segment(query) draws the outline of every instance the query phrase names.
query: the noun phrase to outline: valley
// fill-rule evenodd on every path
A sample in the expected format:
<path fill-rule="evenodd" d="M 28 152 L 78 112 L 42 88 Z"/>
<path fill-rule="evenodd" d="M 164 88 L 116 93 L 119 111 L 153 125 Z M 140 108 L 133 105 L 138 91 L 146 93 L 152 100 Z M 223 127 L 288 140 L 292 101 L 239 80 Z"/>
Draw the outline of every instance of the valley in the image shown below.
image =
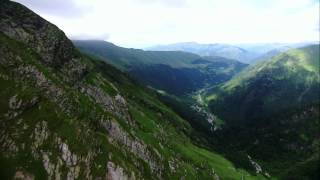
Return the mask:
<path fill-rule="evenodd" d="M 205 139 L 205 143 L 216 148 L 218 152 L 223 154 L 241 168 L 253 169 L 259 167 L 268 169 L 262 173 L 267 177 L 276 173 L 281 177 L 292 176 L 277 169 L 284 169 L 290 164 L 300 164 L 302 160 L 311 157 L 311 165 L 302 166 L 307 170 L 294 170 L 301 173 L 293 177 L 313 176 L 316 171 L 317 166 L 313 164 L 317 158 L 318 151 L 316 147 L 318 143 L 319 113 L 315 110 L 319 108 L 319 45 L 308 45 L 298 49 L 292 49 L 272 55 L 250 66 L 245 65 L 237 66 L 238 62 L 220 57 L 209 57 L 205 56 L 192 61 L 182 56 L 181 61 L 197 65 L 188 67 L 198 69 L 212 77 L 220 72 L 229 74 L 228 78 L 208 81 L 204 84 L 198 84 L 189 89 L 183 86 L 188 83 L 177 84 L 176 79 L 177 72 L 173 73 L 166 71 L 159 73 L 160 67 L 145 66 L 140 70 L 141 76 L 136 76 L 136 71 L 126 70 L 129 74 L 143 84 L 157 91 L 159 96 L 162 101 L 190 123 L 193 128 Z M 90 54 L 101 56 L 101 51 L 97 53 L 89 50 L 95 46 L 85 48 L 77 43 L 81 50 Z M 309 122 L 303 127 L 314 127 L 308 130 L 297 129 L 298 125 L 305 121 Z M 112 54 L 112 50 L 104 48 L 104 60 L 108 63 L 108 53 Z M 258 157 L 260 166 L 256 166 L 252 164 L 251 156 Z M 170 51 L 156 51 L 160 55 L 165 55 L 179 53 Z M 288 159 L 288 156 L 302 156 L 302 159 Z M 298 136 L 305 138 L 304 142 L 296 144 L 299 140 Z M 281 136 L 282 143 L 275 141 Z M 171 91 L 180 88 L 186 91 Z M 164 78 L 164 81 L 150 79 Z M 141 54 L 150 52 L 148 51 L 140 51 Z M 137 63 L 139 59 L 131 57 Z M 188 73 L 180 77 L 189 77 Z M 189 75 L 195 78 L 195 73 Z M 304 150 L 297 150 L 297 146 Z M 134 70 L 134 64 L 130 67 Z M 163 82 L 167 86 L 161 86 Z M 304 116 L 300 113 L 308 113 Z M 263 137 L 270 133 L 269 137 Z M 191 82 L 197 81 L 194 78 Z"/>
<path fill-rule="evenodd" d="M 205 44 L 190 42 L 154 46 L 142 49 L 122 47 L 104 40 L 80 40 L 68 38 L 65 33 L 55 25 L 20 3 L 7 0 L 0 0 L 0 179 L 96 179 L 119 180 L 153 179 L 184 180 L 229 180 L 298 179 L 315 180 L 320 177 L 320 121 L 320 61 L 319 42 L 288 43 L 225 44 L 221 43 Z"/>

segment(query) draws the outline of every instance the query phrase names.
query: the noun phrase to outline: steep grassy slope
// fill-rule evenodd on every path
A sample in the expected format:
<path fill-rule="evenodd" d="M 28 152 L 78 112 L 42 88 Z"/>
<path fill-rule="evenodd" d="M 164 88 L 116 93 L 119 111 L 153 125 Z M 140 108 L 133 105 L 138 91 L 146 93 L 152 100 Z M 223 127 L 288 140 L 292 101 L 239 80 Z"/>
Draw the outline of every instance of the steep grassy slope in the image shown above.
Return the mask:
<path fill-rule="evenodd" d="M 319 45 L 314 45 L 299 49 L 293 49 L 258 64 L 247 69 L 237 76 L 228 82 L 213 90 L 213 93 L 208 92 L 207 101 L 211 100 L 212 107 L 215 112 L 220 112 L 224 111 L 223 114 L 218 114 L 228 120 L 236 117 L 237 120 L 241 120 L 265 117 L 272 114 L 291 107 L 298 107 L 307 103 L 314 103 L 319 102 L 319 84 L 320 80 L 319 69 Z M 224 108 L 224 110 L 217 110 L 220 108 Z M 218 105 L 221 101 L 221 106 Z"/>
<path fill-rule="evenodd" d="M 194 144 L 190 137 L 193 133 L 191 126 L 156 99 L 153 93 L 138 85 L 125 74 L 101 61 L 97 61 L 79 53 L 60 30 L 23 6 L 17 3 L 0 0 L 0 11 L 0 114 L 0 179 L 7 179 L 61 179 L 179 179 L 183 178 L 188 179 L 239 179 L 244 176 L 248 179 L 265 179 L 261 175 L 253 176 L 240 169 L 235 169 L 234 165 L 220 155 Z"/>
<path fill-rule="evenodd" d="M 101 41 L 73 41 L 76 46 L 82 51 L 90 55 L 100 58 L 109 63 L 127 72 L 144 84 L 157 89 L 163 90 L 172 94 L 179 95 L 186 94 L 199 89 L 209 84 L 214 85 L 228 80 L 246 66 L 246 65 L 234 60 L 218 57 L 201 57 L 191 53 L 171 51 L 171 52 L 161 51 L 146 51 L 135 49 L 122 48 L 107 42 Z"/>
<path fill-rule="evenodd" d="M 234 60 L 218 57 L 201 57 L 194 54 L 182 52 L 168 51 L 146 51 L 135 49 L 122 48 L 107 42 L 101 41 L 73 41 L 76 46 L 82 51 L 92 56 L 98 57 L 111 64 L 127 72 L 141 83 L 160 91 L 159 96 L 163 102 L 172 108 L 191 124 L 195 128 L 199 131 L 211 131 L 216 128 L 217 123 L 213 122 L 212 117 L 206 108 L 200 108 L 194 96 L 199 89 L 209 86 L 220 84 L 228 80 L 242 70 L 246 65 Z"/>
<path fill-rule="evenodd" d="M 231 80 L 222 85 L 209 89 L 206 95 L 206 101 L 209 102 L 209 107 L 215 115 L 224 120 L 226 124 L 225 128 L 216 135 L 221 137 L 221 142 L 227 142 L 225 151 L 242 151 L 243 154 L 251 154 L 273 173 L 285 178 L 310 179 L 317 179 L 319 170 L 319 147 L 319 100 L 320 83 L 319 66 L 319 45 L 313 45 L 302 48 L 290 50 L 250 67 Z"/>

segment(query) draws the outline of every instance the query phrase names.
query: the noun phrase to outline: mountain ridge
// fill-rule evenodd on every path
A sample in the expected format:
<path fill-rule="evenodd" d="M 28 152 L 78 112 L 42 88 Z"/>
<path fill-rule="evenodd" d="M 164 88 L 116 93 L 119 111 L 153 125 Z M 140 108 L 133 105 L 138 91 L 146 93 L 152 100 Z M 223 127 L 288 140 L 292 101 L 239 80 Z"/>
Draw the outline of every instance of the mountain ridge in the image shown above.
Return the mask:
<path fill-rule="evenodd" d="M 225 128 L 219 133 L 222 139 L 221 141 L 233 142 L 233 145 L 224 144 L 229 148 L 241 150 L 246 149 L 245 153 L 253 153 L 257 159 L 261 160 L 264 165 L 274 170 L 273 173 L 279 173 L 279 169 L 283 169 L 292 164 L 294 170 L 287 169 L 288 173 L 282 173 L 283 177 L 289 178 L 308 179 L 317 179 L 319 167 L 316 162 L 319 161 L 319 149 L 316 147 L 319 143 L 319 105 L 320 78 L 319 71 L 319 45 L 311 45 L 301 48 L 288 50 L 273 57 L 248 67 L 237 76 L 225 83 L 208 90 L 204 95 L 209 107 L 214 114 L 225 121 Z M 297 171 L 300 174 L 289 175 L 293 171 Z"/>
<path fill-rule="evenodd" d="M 189 52 L 197 54 L 201 56 L 217 56 L 226 58 L 239 60 L 239 61 L 244 63 L 248 63 L 250 59 L 251 59 L 257 56 L 256 55 L 251 53 L 244 49 L 233 45 L 217 43 L 213 44 L 201 44 L 193 42 L 188 42 L 184 43 L 178 43 L 166 45 L 162 45 L 154 46 L 149 48 L 145 48 L 148 50 L 167 51 L 182 51 Z"/>
<path fill-rule="evenodd" d="M 95 60 L 80 53 L 57 27 L 46 21 L 19 3 L 1 0 L 0 13 L 0 84 L 0 130 L 0 175 L 1 179 L 112 179 L 161 179 L 200 178 L 204 179 L 211 178 L 239 178 L 244 174 L 250 179 L 258 178 L 265 179 L 262 175 L 252 175 L 241 169 L 236 169 L 232 163 L 216 153 L 209 151 L 209 147 L 197 145 L 191 138 L 194 130 L 186 122 L 158 100 L 152 91 L 140 86 L 126 74 L 103 62 Z"/>
<path fill-rule="evenodd" d="M 201 57 L 195 54 L 185 52 L 171 51 L 145 51 L 138 49 L 132 49 L 119 47 L 103 41 L 73 41 L 77 48 L 78 48 L 85 53 L 100 58 L 106 62 L 112 64 L 133 76 L 145 85 L 177 95 L 187 94 L 197 90 L 209 84 L 215 84 L 223 82 L 229 79 L 242 69 L 247 65 L 234 60 L 218 57 Z"/>
<path fill-rule="evenodd" d="M 155 50 L 159 51 L 164 50 L 174 51 L 176 50 L 194 53 L 203 56 L 218 56 L 237 60 L 244 63 L 251 64 L 262 60 L 266 58 L 265 56 L 269 57 L 285 51 L 285 50 L 307 46 L 307 45 L 318 44 L 315 42 L 287 43 L 252 43 L 228 44 L 224 43 L 204 44 L 193 42 L 181 42 L 183 43 L 178 43 L 163 45 L 159 45 L 146 48 L 148 50 Z"/>

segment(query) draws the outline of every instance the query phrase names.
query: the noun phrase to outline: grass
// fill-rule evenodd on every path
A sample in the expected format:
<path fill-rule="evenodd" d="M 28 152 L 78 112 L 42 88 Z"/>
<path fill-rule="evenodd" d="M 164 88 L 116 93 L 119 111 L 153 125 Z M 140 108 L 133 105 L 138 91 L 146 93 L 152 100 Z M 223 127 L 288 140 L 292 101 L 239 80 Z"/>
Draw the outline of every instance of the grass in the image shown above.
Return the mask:
<path fill-rule="evenodd" d="M 215 153 L 196 146 L 188 136 L 193 131 L 190 125 L 158 100 L 153 92 L 141 86 L 126 75 L 104 63 L 95 61 L 83 55 L 83 63 L 88 63 L 94 67 L 84 78 L 79 80 L 79 84 L 86 83 L 101 89 L 112 98 L 116 94 L 121 94 L 127 101 L 130 115 L 139 127 L 130 126 L 125 120 L 117 116 L 112 112 L 108 112 L 100 105 L 80 91 L 77 87 L 63 81 L 61 72 L 55 71 L 50 67 L 41 63 L 39 57 L 33 51 L 1 34 L 0 42 L 9 46 L 9 51 L 21 56 L 23 65 L 32 65 L 41 72 L 58 87 L 62 89 L 63 95 L 56 101 L 44 93 L 45 89 L 40 89 L 32 78 L 21 79 L 17 77 L 11 79 L 13 71 L 11 67 L 7 68 L 0 66 L 0 73 L 9 76 L 10 80 L 0 79 L 0 97 L 0 118 L 8 111 L 8 99 L 16 94 L 25 102 L 29 101 L 36 96 L 40 98 L 39 102 L 31 107 L 24 109 L 22 113 L 13 120 L 7 120 L 1 118 L 1 123 L 5 123 L 3 129 L 20 145 L 25 142 L 26 150 L 21 149 L 11 158 L 5 158 L 6 152 L 0 151 L 1 164 L 1 176 L 12 176 L 18 166 L 33 174 L 39 179 L 43 179 L 46 175 L 41 160 L 33 157 L 31 147 L 34 140 L 31 136 L 37 123 L 44 121 L 48 123 L 49 138 L 36 151 L 51 152 L 50 160 L 55 163 L 60 152 L 55 141 L 57 137 L 62 138 L 63 142 L 67 143 L 71 152 L 84 157 L 90 152 L 94 154 L 91 167 L 93 178 L 105 175 L 106 164 L 109 160 L 124 168 L 128 172 L 134 172 L 140 178 L 150 179 L 156 177 L 151 172 L 146 162 L 137 157 L 121 144 L 109 144 L 107 133 L 98 122 L 103 117 L 119 123 L 121 128 L 131 137 L 136 136 L 145 143 L 151 152 L 158 151 L 164 159 L 160 163 L 165 167 L 164 176 L 168 179 L 178 176 L 170 172 L 167 162 L 177 155 L 181 156 L 180 166 L 177 171 L 179 175 L 186 175 L 186 178 L 209 178 L 211 169 L 214 168 L 222 179 L 239 178 L 242 171 L 234 170 L 232 163 Z M 28 127 L 26 130 L 15 122 L 21 118 Z M 62 171 L 65 177 L 68 170 L 64 165 Z M 207 164 L 201 169 L 196 169 L 199 164 Z M 18 66 L 22 64 L 14 59 L 10 59 Z M 58 105 L 57 101 L 65 103 L 63 107 Z M 84 170 L 85 164 L 78 164 Z M 18 131 L 17 136 L 12 135 Z"/>
<path fill-rule="evenodd" d="M 205 94 L 206 101 L 214 114 L 226 122 L 226 127 L 224 131 L 220 133 L 221 139 L 221 146 L 225 146 L 224 150 L 229 149 L 235 153 L 242 150 L 248 154 L 254 153 L 260 161 L 263 167 L 272 174 L 279 178 L 291 178 L 290 173 L 301 170 L 300 175 L 305 172 L 309 172 L 309 177 L 313 177 L 310 173 L 315 166 L 312 163 L 304 162 L 312 153 L 317 152 L 311 145 L 316 137 L 309 134 L 318 134 L 314 129 L 320 126 L 316 123 L 319 118 L 319 114 L 312 113 L 309 109 L 318 108 L 319 100 L 319 45 L 290 50 L 280 54 L 247 68 L 236 77 L 222 85 L 210 88 Z M 284 176 L 281 173 L 287 170 L 289 166 L 296 167 Z M 298 148 L 287 148 L 294 143 Z M 256 142 L 260 145 L 252 145 Z"/>

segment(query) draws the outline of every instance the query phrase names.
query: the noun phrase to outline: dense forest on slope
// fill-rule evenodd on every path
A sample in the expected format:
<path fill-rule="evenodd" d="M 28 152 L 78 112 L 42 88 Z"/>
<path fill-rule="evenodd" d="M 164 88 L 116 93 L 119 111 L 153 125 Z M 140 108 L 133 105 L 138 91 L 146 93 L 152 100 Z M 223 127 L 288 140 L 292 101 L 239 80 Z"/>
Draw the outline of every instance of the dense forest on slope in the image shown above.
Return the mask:
<path fill-rule="evenodd" d="M 306 178 L 317 179 L 319 170 L 319 139 L 320 135 L 319 108 L 320 77 L 319 72 L 319 45 L 313 45 L 302 48 L 289 50 L 248 68 L 241 72 L 238 76 L 223 84 L 207 90 L 204 95 L 212 112 L 225 122 L 226 125 L 223 130 L 216 134 L 222 143 L 227 142 L 224 151 L 231 150 L 253 155 L 266 167 L 273 173 L 282 177 L 302 179 Z"/>
<path fill-rule="evenodd" d="M 212 89 L 213 93 L 207 92 L 207 99 L 212 105 L 214 111 L 223 113 L 225 114 L 218 114 L 228 120 L 236 119 L 239 120 L 247 120 L 258 119 L 262 117 L 272 116 L 274 113 L 279 112 L 285 109 L 298 107 L 307 104 L 319 102 L 319 85 L 320 81 L 319 68 L 319 45 L 314 45 L 299 49 L 293 49 L 288 51 L 250 67 L 233 79 L 222 85 Z M 224 108 L 223 110 L 219 110 L 219 108 Z M 221 101 L 221 106 L 218 105 Z"/>

